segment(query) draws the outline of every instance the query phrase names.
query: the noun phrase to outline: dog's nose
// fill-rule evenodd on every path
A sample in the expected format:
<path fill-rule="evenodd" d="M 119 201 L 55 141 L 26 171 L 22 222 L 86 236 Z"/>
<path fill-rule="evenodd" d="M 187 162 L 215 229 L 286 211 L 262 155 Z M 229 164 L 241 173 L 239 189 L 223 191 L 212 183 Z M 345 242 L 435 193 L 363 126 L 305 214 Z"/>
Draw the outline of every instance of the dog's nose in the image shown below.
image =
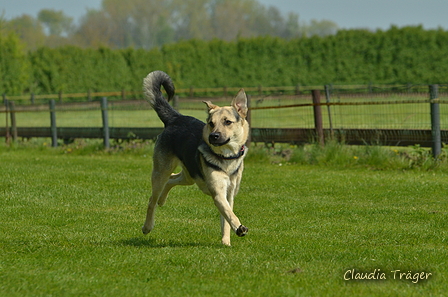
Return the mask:
<path fill-rule="evenodd" d="M 216 141 L 220 138 L 221 134 L 222 133 L 216 132 L 214 132 L 210 134 L 209 137 L 209 141 L 212 143 Z"/>

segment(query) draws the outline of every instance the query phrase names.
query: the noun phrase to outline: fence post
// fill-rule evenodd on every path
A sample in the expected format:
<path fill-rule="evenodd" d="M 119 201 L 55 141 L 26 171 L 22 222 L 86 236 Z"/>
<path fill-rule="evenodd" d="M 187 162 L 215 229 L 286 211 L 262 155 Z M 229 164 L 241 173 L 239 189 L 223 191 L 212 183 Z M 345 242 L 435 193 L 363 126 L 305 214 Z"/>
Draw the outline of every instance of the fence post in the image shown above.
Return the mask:
<path fill-rule="evenodd" d="M 104 145 L 106 149 L 110 148 L 109 137 L 109 133 L 108 114 L 108 106 L 107 99 L 106 97 L 102 97 L 101 103 L 102 117 L 103 127 L 103 131 Z"/>
<path fill-rule="evenodd" d="M 5 121 L 6 119 L 5 129 L 6 133 L 5 137 L 5 141 L 8 145 L 10 142 L 10 132 L 9 127 L 8 114 L 9 106 L 8 101 L 6 98 L 6 94 L 3 93 L 3 99 L 5 107 Z"/>
<path fill-rule="evenodd" d="M 323 131 L 322 114 L 320 102 L 320 91 L 318 90 L 312 90 L 313 107 L 314 113 L 314 119 L 317 138 L 318 143 L 322 146 L 324 145 L 324 135 Z"/>
<path fill-rule="evenodd" d="M 57 132 L 56 119 L 55 100 L 53 99 L 49 101 L 50 115 L 50 120 L 51 128 L 50 126 L 51 131 L 52 147 L 56 147 L 58 146 L 57 139 Z"/>
<path fill-rule="evenodd" d="M 172 104 L 174 109 L 178 111 L 179 111 L 179 97 L 180 96 L 176 95 L 174 96 L 173 97 L 173 102 Z"/>
<path fill-rule="evenodd" d="M 435 159 L 440 155 L 441 151 L 441 142 L 440 119 L 440 111 L 438 93 L 438 85 L 429 85 L 430 93 L 430 101 L 431 119 L 432 141 L 432 152 Z"/>
<path fill-rule="evenodd" d="M 330 134 L 331 140 L 335 139 L 334 138 L 334 132 L 332 122 L 332 118 L 330 104 L 331 96 L 330 85 L 325 85 L 325 92 L 327 105 L 328 117 L 329 118 Z"/>
<path fill-rule="evenodd" d="M 12 136 L 13 142 L 16 142 L 17 140 L 18 135 L 17 132 L 16 117 L 15 108 L 15 104 L 13 101 L 9 101 L 10 116 L 11 122 Z"/>

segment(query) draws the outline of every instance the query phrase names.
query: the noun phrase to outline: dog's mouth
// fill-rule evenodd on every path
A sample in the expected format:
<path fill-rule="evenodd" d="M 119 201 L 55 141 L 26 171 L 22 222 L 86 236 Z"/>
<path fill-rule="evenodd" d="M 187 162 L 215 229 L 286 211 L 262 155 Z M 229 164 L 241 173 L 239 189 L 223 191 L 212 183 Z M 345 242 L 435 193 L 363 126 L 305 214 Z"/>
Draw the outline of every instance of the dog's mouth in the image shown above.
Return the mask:
<path fill-rule="evenodd" d="M 230 138 L 224 140 L 221 134 L 221 133 L 216 132 L 209 134 L 209 143 L 214 146 L 222 146 L 230 142 Z"/>
<path fill-rule="evenodd" d="M 221 146 L 222 146 L 230 142 L 230 138 L 226 140 L 223 142 L 209 142 L 214 146 L 218 146 L 216 147 Z"/>

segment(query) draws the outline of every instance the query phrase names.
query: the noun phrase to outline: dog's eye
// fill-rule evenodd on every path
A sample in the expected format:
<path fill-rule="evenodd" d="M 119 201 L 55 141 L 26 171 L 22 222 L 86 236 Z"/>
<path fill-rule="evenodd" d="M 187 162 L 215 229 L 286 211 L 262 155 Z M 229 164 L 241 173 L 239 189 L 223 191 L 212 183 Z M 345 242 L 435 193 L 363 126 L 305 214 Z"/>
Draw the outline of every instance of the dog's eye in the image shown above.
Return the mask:
<path fill-rule="evenodd" d="M 231 125 L 233 122 L 229 120 L 225 120 L 224 124 L 227 126 Z"/>
<path fill-rule="evenodd" d="M 213 122 L 209 122 L 209 126 L 212 128 L 216 127 L 215 126 Z"/>

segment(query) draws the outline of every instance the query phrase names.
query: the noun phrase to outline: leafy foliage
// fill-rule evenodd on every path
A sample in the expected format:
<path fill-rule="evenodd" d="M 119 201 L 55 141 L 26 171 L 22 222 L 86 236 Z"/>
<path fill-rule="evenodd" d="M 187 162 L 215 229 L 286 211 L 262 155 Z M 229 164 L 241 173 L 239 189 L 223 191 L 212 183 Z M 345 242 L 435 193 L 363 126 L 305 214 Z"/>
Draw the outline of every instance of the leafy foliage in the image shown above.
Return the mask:
<path fill-rule="evenodd" d="M 323 37 L 316 36 L 297 38 L 289 40 L 271 36 L 248 38 L 240 38 L 234 42 L 215 39 L 208 41 L 196 39 L 169 44 L 148 50 L 130 48 L 119 50 L 102 47 L 97 49 L 66 46 L 55 48 L 42 47 L 28 55 L 32 71 L 32 80 L 27 83 L 29 75 L 27 59 L 16 36 L 2 37 L 2 81 L 4 92 L 14 94 L 32 91 L 36 93 L 72 93 L 92 91 L 117 91 L 123 89 L 138 92 L 141 88 L 141 80 L 149 72 L 155 70 L 164 70 L 174 78 L 177 88 L 202 87 L 236 87 L 312 85 L 334 84 L 401 83 L 425 84 L 446 83 L 445 75 L 448 71 L 448 32 L 441 29 L 435 30 L 425 30 L 421 27 L 407 27 L 403 28 L 391 27 L 388 31 L 343 30 L 334 35 Z"/>
<path fill-rule="evenodd" d="M 73 19 L 67 16 L 63 12 L 50 9 L 43 9 L 38 13 L 37 19 L 26 14 L 9 21 L 13 30 L 19 34 L 29 49 L 35 49 L 36 43 L 42 39 L 36 40 L 35 36 L 44 37 L 44 46 L 55 47 L 69 44 L 84 47 L 92 47 L 105 46 L 116 49 L 131 47 L 149 49 L 169 43 L 192 39 L 210 40 L 216 38 L 228 41 L 235 40 L 240 37 L 244 38 L 268 35 L 281 37 L 288 39 L 308 35 L 318 35 L 323 36 L 336 33 L 338 27 L 336 23 L 327 20 L 306 22 L 299 22 L 299 15 L 291 12 L 284 16 L 276 6 L 267 7 L 255 0 L 102 0 L 100 9 L 87 11 L 78 24 L 74 24 Z"/>
<path fill-rule="evenodd" d="M 33 67 L 33 90 L 37 93 L 57 93 L 61 91 L 67 93 L 86 92 L 87 90 L 96 91 L 101 91 L 120 90 L 127 87 L 131 79 L 130 70 L 124 56 L 120 52 L 105 48 L 101 48 L 97 50 L 91 49 L 83 49 L 71 46 L 67 46 L 56 49 L 52 49 L 45 47 L 29 54 Z"/>
<path fill-rule="evenodd" d="M 12 34 L 4 35 L 0 34 L 0 93 L 7 94 L 17 94 L 26 89 L 29 75 L 29 69 L 30 65 L 26 55 L 20 42 L 16 35 Z"/>

